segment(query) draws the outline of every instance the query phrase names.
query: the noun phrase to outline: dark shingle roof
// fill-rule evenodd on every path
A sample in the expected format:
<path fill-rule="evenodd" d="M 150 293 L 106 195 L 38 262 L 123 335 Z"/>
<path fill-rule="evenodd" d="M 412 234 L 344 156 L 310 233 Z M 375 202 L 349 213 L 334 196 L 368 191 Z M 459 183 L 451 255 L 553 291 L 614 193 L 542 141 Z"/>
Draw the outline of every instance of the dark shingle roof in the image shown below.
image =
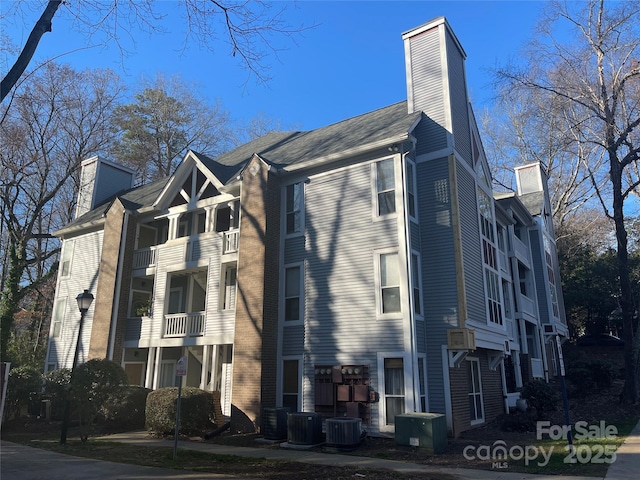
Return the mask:
<path fill-rule="evenodd" d="M 320 159 L 334 158 L 344 152 L 364 146 L 395 139 L 409 133 L 421 116 L 421 112 L 407 114 L 407 102 L 403 101 L 398 103 L 315 130 L 304 132 L 273 132 L 238 147 L 213 159 L 203 154 L 193 152 L 214 175 L 223 183 L 227 183 L 238 175 L 254 154 L 258 154 L 261 158 L 275 166 L 285 168 Z M 153 205 L 170 179 L 166 178 L 150 184 L 144 185 L 114 196 L 72 222 L 60 231 L 99 221 L 117 196 L 127 208 L 133 210 Z"/>
<path fill-rule="evenodd" d="M 248 162 L 253 154 L 257 154 L 266 161 L 278 166 L 284 167 L 298 165 L 316 159 L 338 154 L 361 146 L 386 140 L 410 131 L 420 116 L 420 112 L 408 114 L 406 100 L 387 107 L 308 132 L 275 132 L 243 145 L 216 158 L 215 163 L 228 166 L 242 166 Z"/>
<path fill-rule="evenodd" d="M 527 209 L 531 215 L 536 216 L 541 215 L 543 210 L 544 204 L 544 194 L 541 190 L 540 192 L 534 192 L 522 195 L 518 197 Z"/>

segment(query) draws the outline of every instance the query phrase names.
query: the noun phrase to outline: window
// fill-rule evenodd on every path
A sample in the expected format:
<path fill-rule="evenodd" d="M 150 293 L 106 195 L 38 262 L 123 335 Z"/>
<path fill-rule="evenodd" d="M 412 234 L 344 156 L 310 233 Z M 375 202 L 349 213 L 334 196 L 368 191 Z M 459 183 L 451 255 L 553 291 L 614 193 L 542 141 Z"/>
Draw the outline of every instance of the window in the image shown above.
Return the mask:
<path fill-rule="evenodd" d="M 501 298 L 501 286 L 498 274 L 498 264 L 496 238 L 494 231 L 494 219 L 492 206 L 490 198 L 481 188 L 477 187 L 480 218 L 482 250 L 485 278 L 485 288 L 487 303 L 488 319 L 490 323 L 497 325 L 503 325 L 503 314 Z"/>
<path fill-rule="evenodd" d="M 385 398 L 384 402 L 385 410 L 385 421 L 386 425 L 395 425 L 395 416 L 399 414 L 405 413 L 405 397 L 404 374 L 404 363 L 403 358 L 384 358 L 384 389 Z"/>
<path fill-rule="evenodd" d="M 71 270 L 71 266 L 74 248 L 74 240 L 65 241 L 62 255 L 61 264 L 60 271 L 61 269 L 61 277 L 69 277 Z"/>
<path fill-rule="evenodd" d="M 410 217 L 415 218 L 416 216 L 415 193 L 415 167 L 413 163 L 407 161 L 406 166 L 406 180 L 407 200 L 408 206 L 407 204 L 408 212 Z"/>
<path fill-rule="evenodd" d="M 427 412 L 426 384 L 425 374 L 426 368 L 426 358 L 424 354 L 418 357 L 418 367 L 419 383 L 420 405 L 420 412 Z"/>
<path fill-rule="evenodd" d="M 401 312 L 400 287 L 400 276 L 398 252 L 393 253 L 384 253 L 379 255 L 380 292 L 379 297 L 380 312 L 383 314 Z"/>
<path fill-rule="evenodd" d="M 548 281 L 549 283 L 551 299 L 552 312 L 555 317 L 559 317 L 559 311 L 555 277 L 552 258 L 551 251 L 551 247 L 549 239 L 545 235 L 544 240 L 544 247 Z"/>
<path fill-rule="evenodd" d="M 302 285 L 301 266 L 294 266 L 292 267 L 285 268 L 284 305 L 284 317 L 285 321 L 294 321 L 302 319 L 301 310 L 301 299 Z"/>
<path fill-rule="evenodd" d="M 221 303 L 222 310 L 231 310 L 235 309 L 236 302 L 237 280 L 237 269 L 235 265 L 227 265 L 223 270 L 224 279 Z"/>
<path fill-rule="evenodd" d="M 394 163 L 394 159 L 387 159 L 375 163 L 376 193 L 377 215 L 381 216 L 393 213 L 396 211 L 395 204 L 395 184 Z"/>
<path fill-rule="evenodd" d="M 299 360 L 283 360 L 282 403 L 282 407 L 288 407 L 292 413 L 299 411 L 299 387 L 300 383 L 299 376 Z"/>
<path fill-rule="evenodd" d="M 416 253 L 411 253 L 411 273 L 413 301 L 413 307 L 415 315 L 422 316 L 421 292 L 421 288 L 420 261 L 420 256 Z"/>
<path fill-rule="evenodd" d="M 59 337 L 61 332 L 66 306 L 67 301 L 66 297 L 62 297 L 57 300 L 53 314 L 51 325 L 51 337 L 54 338 Z"/>
<path fill-rule="evenodd" d="M 484 421 L 483 400 L 482 393 L 480 371 L 480 364 L 478 359 L 468 359 L 468 380 L 469 384 L 468 388 L 469 406 L 469 411 L 471 424 L 480 423 Z"/>
<path fill-rule="evenodd" d="M 286 229 L 286 234 L 290 234 L 301 233 L 303 230 L 303 211 L 304 189 L 303 182 L 287 185 L 285 194 L 286 198 L 285 202 L 286 210 L 286 217 L 285 221 Z"/>

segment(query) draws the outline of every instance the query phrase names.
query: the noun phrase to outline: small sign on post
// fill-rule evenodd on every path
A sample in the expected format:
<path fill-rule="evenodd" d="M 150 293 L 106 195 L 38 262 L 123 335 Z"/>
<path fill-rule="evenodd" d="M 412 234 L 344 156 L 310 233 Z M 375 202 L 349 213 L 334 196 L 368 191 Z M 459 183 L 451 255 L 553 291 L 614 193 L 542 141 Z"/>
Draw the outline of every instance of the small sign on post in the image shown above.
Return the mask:
<path fill-rule="evenodd" d="M 187 356 L 183 356 L 177 361 L 176 372 L 176 376 L 180 377 L 178 385 L 178 393 L 176 409 L 176 416 L 175 427 L 174 442 L 173 459 L 176 460 L 177 456 L 177 449 L 179 433 L 180 412 L 181 402 L 182 377 L 186 376 L 187 372 Z"/>

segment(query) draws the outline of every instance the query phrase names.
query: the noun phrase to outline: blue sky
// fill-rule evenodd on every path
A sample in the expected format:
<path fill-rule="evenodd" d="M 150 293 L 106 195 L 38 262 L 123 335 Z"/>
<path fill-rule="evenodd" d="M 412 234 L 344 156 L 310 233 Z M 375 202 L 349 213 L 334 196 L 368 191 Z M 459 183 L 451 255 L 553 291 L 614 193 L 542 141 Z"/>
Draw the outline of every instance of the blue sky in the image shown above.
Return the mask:
<path fill-rule="evenodd" d="M 544 1 L 370 1 L 313 1 L 279 2 L 276 6 L 287 6 L 285 18 L 292 25 L 316 25 L 295 37 L 295 42 L 285 39 L 275 39 L 274 46 L 287 49 L 267 59 L 271 80 L 265 85 L 247 79 L 247 71 L 240 68 L 239 61 L 231 57 L 225 44 L 212 53 L 191 42 L 184 51 L 184 27 L 179 15 L 170 15 L 176 7 L 170 0 L 161 5 L 169 13 L 163 25 L 169 32 L 163 35 L 137 35 L 134 44 L 124 40 L 124 46 L 133 53 L 123 59 L 115 46 L 84 49 L 88 40 L 76 33 L 64 17 L 54 19 L 53 32 L 45 34 L 35 56 L 40 60 L 62 55 L 59 59 L 77 68 L 113 68 L 134 88 L 141 76 L 154 77 L 157 71 L 169 75 L 180 74 L 185 81 L 200 83 L 200 93 L 211 99 L 219 99 L 235 119 L 246 120 L 261 112 L 282 122 L 283 127 L 307 130 L 337 122 L 405 99 L 406 95 L 402 33 L 439 16 L 446 16 L 467 53 L 467 74 L 471 98 L 477 111 L 491 102 L 491 69 L 517 57 L 519 49 L 532 32 Z M 15 22 L 4 21 L 2 31 L 21 47 L 40 11 L 35 8 L 31 16 Z"/>

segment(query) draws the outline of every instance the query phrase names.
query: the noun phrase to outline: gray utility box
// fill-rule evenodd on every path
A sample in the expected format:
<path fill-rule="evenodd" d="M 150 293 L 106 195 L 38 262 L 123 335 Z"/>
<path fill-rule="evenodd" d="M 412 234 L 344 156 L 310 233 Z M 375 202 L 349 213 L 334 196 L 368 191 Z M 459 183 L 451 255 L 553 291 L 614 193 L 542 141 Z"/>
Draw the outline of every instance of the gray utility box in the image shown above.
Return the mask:
<path fill-rule="evenodd" d="M 400 414 L 395 416 L 395 440 L 397 445 L 411 446 L 423 448 L 429 453 L 442 453 L 446 448 L 448 442 L 447 437 L 447 427 L 446 418 L 444 414 L 424 413 L 417 413 Z"/>

